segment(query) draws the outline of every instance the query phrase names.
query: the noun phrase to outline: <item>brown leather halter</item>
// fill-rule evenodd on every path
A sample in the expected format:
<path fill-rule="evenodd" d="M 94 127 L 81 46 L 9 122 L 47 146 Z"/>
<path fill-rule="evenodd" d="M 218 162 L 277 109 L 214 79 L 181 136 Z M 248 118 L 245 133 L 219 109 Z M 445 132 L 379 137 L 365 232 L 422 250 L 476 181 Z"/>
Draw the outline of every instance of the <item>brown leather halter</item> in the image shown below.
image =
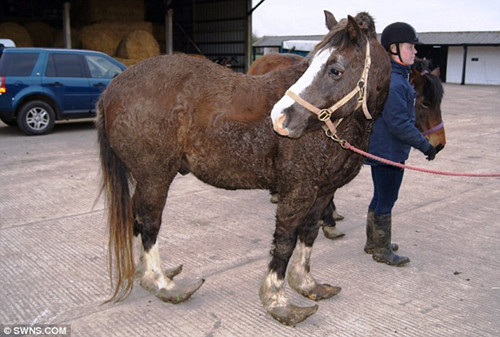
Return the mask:
<path fill-rule="evenodd" d="M 355 88 L 340 100 L 330 107 L 328 108 L 320 109 L 303 99 L 292 91 L 287 90 L 286 95 L 290 97 L 303 107 L 316 114 L 319 120 L 324 122 L 326 125 L 327 136 L 332 137 L 332 136 L 336 137 L 336 129 L 343 119 L 343 118 L 338 119 L 334 124 L 331 120 L 332 114 L 352 99 L 355 95 L 359 95 L 357 99 L 358 103 L 355 109 L 356 110 L 362 107 L 364 115 L 368 119 L 373 119 L 367 107 L 367 92 L 368 76 L 371 64 L 370 49 L 369 41 L 367 39 L 366 47 L 365 64 L 360 78 Z"/>

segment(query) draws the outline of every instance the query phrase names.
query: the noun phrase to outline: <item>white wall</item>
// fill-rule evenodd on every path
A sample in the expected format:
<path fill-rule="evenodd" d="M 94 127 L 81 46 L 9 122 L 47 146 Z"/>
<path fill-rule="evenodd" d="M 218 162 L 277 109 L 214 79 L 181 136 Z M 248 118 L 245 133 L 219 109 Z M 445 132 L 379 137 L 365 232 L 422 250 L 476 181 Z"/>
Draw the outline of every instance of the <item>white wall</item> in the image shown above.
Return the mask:
<path fill-rule="evenodd" d="M 500 85 L 500 47 L 491 47 L 485 46 L 483 47 L 469 46 L 467 50 L 466 69 L 465 84 L 477 84 Z M 456 83 L 460 84 L 462 79 L 463 61 L 463 47 L 449 47 L 448 51 L 447 70 L 446 83 Z"/>
<path fill-rule="evenodd" d="M 449 47 L 448 50 L 447 64 L 446 75 L 446 83 L 455 83 L 459 84 L 461 83 L 463 63 L 463 47 Z"/>
<path fill-rule="evenodd" d="M 466 84 L 489 84 L 500 85 L 500 47 L 469 47 L 467 52 L 466 75 Z"/>

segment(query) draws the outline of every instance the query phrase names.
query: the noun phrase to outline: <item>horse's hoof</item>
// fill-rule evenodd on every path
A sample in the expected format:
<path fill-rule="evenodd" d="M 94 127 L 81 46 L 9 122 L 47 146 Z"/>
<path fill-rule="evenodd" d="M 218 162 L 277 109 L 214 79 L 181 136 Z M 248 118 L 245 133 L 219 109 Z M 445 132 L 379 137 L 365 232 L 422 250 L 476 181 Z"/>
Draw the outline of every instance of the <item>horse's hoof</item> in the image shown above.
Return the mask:
<path fill-rule="evenodd" d="M 183 268 L 183 266 L 182 264 L 178 266 L 173 268 L 167 269 L 165 271 L 165 276 L 172 280 L 175 276 L 181 273 Z"/>
<path fill-rule="evenodd" d="M 176 284 L 173 288 L 169 289 L 163 288 L 159 289 L 155 294 L 158 298 L 165 302 L 167 302 L 175 304 L 183 302 L 189 299 L 201 286 L 206 280 L 202 279 L 194 283 L 186 286 L 181 286 Z"/>
<path fill-rule="evenodd" d="M 342 237 L 345 236 L 345 233 L 340 231 L 336 226 L 332 226 L 325 225 L 323 228 L 324 235 L 326 238 L 334 240 Z"/>
<path fill-rule="evenodd" d="M 285 325 L 294 326 L 299 323 L 303 321 L 313 314 L 318 310 L 318 304 L 311 307 L 299 307 L 292 304 L 286 304 L 286 306 L 279 306 L 271 308 L 268 308 L 268 313 L 276 320 L 281 323 Z"/>
<path fill-rule="evenodd" d="M 344 220 L 344 216 L 340 215 L 335 209 L 332 214 L 333 218 L 335 221 L 339 221 Z"/>
<path fill-rule="evenodd" d="M 316 301 L 317 301 L 330 298 L 336 295 L 341 291 L 341 287 L 334 286 L 327 284 L 316 284 L 316 285 L 306 296 L 310 299 Z"/>

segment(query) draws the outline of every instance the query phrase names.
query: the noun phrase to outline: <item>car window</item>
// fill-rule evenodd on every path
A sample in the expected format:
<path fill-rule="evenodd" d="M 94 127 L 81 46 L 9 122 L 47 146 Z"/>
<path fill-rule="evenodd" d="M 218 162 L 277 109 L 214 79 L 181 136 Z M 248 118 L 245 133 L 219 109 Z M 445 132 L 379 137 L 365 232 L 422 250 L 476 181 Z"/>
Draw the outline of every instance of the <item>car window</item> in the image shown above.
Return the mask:
<path fill-rule="evenodd" d="M 122 72 L 121 68 L 109 60 L 104 57 L 96 55 L 86 55 L 85 58 L 87 62 L 90 72 L 92 78 L 112 78 Z"/>
<path fill-rule="evenodd" d="M 30 76 L 39 56 L 39 53 L 4 53 L 0 60 L 0 76 Z"/>
<path fill-rule="evenodd" d="M 65 54 L 51 53 L 48 60 L 46 72 L 45 76 L 52 77 L 86 77 L 85 69 L 81 59 L 80 55 L 70 54 Z"/>

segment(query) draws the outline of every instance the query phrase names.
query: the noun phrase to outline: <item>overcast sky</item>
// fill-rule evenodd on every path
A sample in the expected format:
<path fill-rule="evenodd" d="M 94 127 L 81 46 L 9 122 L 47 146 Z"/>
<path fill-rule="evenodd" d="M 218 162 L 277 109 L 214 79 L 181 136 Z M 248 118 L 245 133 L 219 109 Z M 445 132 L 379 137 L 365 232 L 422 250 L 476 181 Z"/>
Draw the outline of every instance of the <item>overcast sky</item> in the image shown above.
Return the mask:
<path fill-rule="evenodd" d="M 375 20 L 377 33 L 381 32 L 385 26 L 396 21 L 403 21 L 412 24 L 417 32 L 485 31 L 500 31 L 500 0 L 423 0 L 409 1 L 387 0 L 265 0 L 253 13 L 253 31 L 256 36 L 261 37 L 265 35 L 320 35 L 326 33 L 323 10 L 328 10 L 333 13 L 337 20 L 365 11 L 371 14 Z M 261 0 L 253 0 L 253 7 L 258 4 Z"/>

